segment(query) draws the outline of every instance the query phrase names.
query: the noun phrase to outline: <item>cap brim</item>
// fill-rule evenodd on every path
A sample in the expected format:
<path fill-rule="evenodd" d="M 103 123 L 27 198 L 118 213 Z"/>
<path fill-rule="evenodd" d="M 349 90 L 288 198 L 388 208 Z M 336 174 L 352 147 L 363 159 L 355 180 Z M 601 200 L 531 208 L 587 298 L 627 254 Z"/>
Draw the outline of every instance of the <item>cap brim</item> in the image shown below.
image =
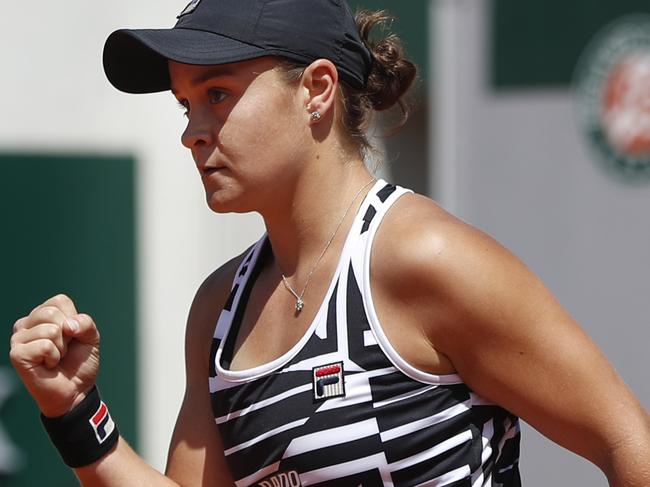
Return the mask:
<path fill-rule="evenodd" d="M 124 29 L 113 32 L 106 41 L 103 54 L 103 63 L 106 76 L 113 86 L 122 91 L 135 94 L 159 92 L 169 90 L 171 86 L 168 68 L 168 59 L 182 63 L 200 65 L 215 65 L 241 61 L 268 55 L 268 51 L 262 48 L 209 32 L 179 28 L 174 29 L 142 29 L 134 30 Z"/>

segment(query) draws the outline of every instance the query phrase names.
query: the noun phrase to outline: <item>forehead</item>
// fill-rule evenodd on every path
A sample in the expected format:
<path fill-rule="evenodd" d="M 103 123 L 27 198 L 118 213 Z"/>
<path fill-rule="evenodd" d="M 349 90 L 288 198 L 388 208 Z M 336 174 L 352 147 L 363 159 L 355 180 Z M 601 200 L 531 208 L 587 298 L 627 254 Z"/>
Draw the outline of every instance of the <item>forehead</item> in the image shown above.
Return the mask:
<path fill-rule="evenodd" d="M 216 78 L 227 78 L 242 81 L 251 81 L 261 74 L 274 69 L 278 65 L 278 61 L 274 58 L 270 57 L 261 58 L 233 63 L 217 65 L 193 65 L 176 62 L 172 60 L 168 60 L 168 66 L 171 82 L 172 92 L 177 91 L 181 86 L 197 86 Z"/>

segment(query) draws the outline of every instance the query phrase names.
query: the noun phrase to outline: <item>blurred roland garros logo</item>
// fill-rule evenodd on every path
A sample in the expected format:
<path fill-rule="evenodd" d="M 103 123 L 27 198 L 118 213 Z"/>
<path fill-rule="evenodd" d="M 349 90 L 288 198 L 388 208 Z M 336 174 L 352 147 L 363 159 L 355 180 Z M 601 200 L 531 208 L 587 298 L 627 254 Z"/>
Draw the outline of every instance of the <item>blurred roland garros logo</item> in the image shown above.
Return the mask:
<path fill-rule="evenodd" d="M 607 26 L 597 35 L 584 52 L 578 64 L 574 80 L 581 124 L 598 157 L 610 171 L 626 181 L 635 182 L 650 182 L 650 15 L 634 15 L 620 18 Z"/>

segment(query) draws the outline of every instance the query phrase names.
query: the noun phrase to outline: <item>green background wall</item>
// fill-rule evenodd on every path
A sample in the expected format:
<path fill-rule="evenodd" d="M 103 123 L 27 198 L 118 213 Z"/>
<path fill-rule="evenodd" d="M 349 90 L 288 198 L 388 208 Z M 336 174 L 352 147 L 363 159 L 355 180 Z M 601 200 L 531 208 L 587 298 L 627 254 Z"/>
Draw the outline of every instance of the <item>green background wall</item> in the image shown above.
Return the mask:
<path fill-rule="evenodd" d="M 92 315 L 100 327 L 102 343 L 102 357 L 99 386 L 123 435 L 137 447 L 135 422 L 136 372 L 135 354 L 136 344 L 134 201 L 135 164 L 133 158 L 82 155 L 0 154 L 0 207 L 2 236 L 0 243 L 0 320 L 4 352 L 0 356 L 0 370 L 11 371 L 8 357 L 9 339 L 14 321 L 51 296 L 61 292 L 73 297 L 79 311 Z M 63 465 L 41 427 L 37 409 L 13 372 L 15 386 L 11 395 L 0 407 L 0 425 L 23 457 L 24 463 L 14 465 L 14 472 L 0 475 L 0 485 L 4 487 L 61 487 L 78 485 L 73 474 Z"/>
<path fill-rule="evenodd" d="M 563 0 L 492 0 L 492 81 L 496 88 L 512 88 L 529 86 L 568 85 L 580 55 L 593 36 L 603 27 L 617 17 L 635 12 L 650 13 L 649 0 L 574 0 L 570 2 Z"/>

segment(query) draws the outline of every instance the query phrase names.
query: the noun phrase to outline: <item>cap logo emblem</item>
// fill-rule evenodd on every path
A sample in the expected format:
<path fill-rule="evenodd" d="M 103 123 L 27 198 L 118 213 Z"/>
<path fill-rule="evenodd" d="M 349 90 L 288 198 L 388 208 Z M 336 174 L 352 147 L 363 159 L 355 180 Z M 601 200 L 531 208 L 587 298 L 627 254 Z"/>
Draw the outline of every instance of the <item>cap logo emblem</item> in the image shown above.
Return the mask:
<path fill-rule="evenodd" d="M 177 17 L 178 18 L 191 13 L 196 9 L 201 0 L 191 0 L 190 2 L 184 9 Z"/>

